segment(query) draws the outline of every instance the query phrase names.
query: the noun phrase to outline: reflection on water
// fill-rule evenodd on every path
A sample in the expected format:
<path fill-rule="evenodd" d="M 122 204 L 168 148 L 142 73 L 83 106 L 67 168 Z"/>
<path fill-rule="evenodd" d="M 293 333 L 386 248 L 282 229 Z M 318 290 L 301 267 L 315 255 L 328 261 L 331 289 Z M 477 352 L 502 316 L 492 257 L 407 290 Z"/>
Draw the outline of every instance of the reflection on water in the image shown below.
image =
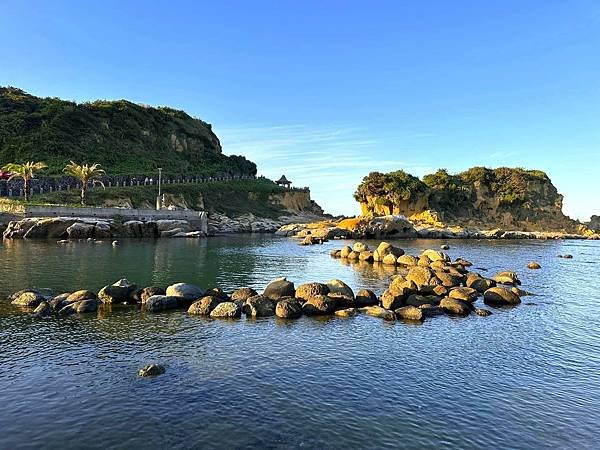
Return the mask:
<path fill-rule="evenodd" d="M 511 448 L 597 448 L 596 427 L 600 420 L 600 347 L 597 276 L 600 248 L 598 242 L 451 241 L 450 255 L 463 257 L 492 272 L 511 268 L 520 273 L 524 288 L 535 292 L 534 305 L 494 311 L 493 317 L 434 318 L 419 326 L 403 323 L 389 324 L 364 315 L 349 319 L 304 317 L 297 321 L 270 319 L 223 321 L 187 316 L 183 310 L 151 315 L 132 306 L 104 305 L 96 314 L 37 320 L 0 301 L 0 389 L 1 419 L 0 448 L 31 447 L 60 448 L 163 448 L 167 447 L 362 448 L 384 447 Z M 203 240 L 124 241 L 117 248 L 107 244 L 7 241 L 2 248 L 0 296 L 27 287 L 50 287 L 57 292 L 100 287 L 124 276 L 141 285 L 164 285 L 181 280 L 228 290 L 246 285 L 261 289 L 271 278 L 286 276 L 298 283 L 340 278 L 356 289 L 370 288 L 381 294 L 395 267 L 331 259 L 328 251 L 343 244 L 334 240 L 322 246 L 300 247 L 294 241 L 266 236 L 238 236 Z M 167 373 L 156 379 L 139 379 L 136 370 L 151 361 L 167 365 Z M 438 248 L 441 241 L 396 241 L 406 252 L 415 254 L 428 247 Z M 531 259 L 541 262 L 542 270 L 533 271 L 524 268 Z M 573 261 L 555 257 L 561 253 L 573 253 Z"/>

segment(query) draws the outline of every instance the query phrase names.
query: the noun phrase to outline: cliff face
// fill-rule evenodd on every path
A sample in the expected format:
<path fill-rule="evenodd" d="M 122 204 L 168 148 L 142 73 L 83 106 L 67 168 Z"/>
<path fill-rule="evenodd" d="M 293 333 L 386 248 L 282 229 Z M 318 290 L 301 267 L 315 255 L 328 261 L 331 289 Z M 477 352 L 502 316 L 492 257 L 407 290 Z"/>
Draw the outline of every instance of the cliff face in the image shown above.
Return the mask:
<path fill-rule="evenodd" d="M 442 170 L 424 177 L 421 184 L 415 184 L 401 195 L 397 194 L 406 186 L 393 178 L 387 180 L 385 189 L 377 189 L 367 186 L 374 177 L 370 175 L 364 179 L 356 194 L 364 214 L 382 215 L 389 214 L 400 214 L 420 220 L 424 216 L 423 212 L 430 211 L 429 217 L 433 216 L 444 224 L 491 228 L 496 227 L 515 230 L 530 231 L 554 231 L 577 232 L 579 223 L 570 219 L 562 213 L 562 197 L 544 172 L 519 169 L 503 168 L 494 169 L 474 168 L 453 176 Z"/>
<path fill-rule="evenodd" d="M 219 140 L 208 123 L 171 108 L 143 106 L 125 100 L 111 101 L 98 101 L 80 104 L 55 98 L 38 98 L 19 89 L 0 87 L 0 164 L 30 160 L 45 161 L 49 166 L 48 173 L 59 173 L 67 162 L 72 159 L 78 162 L 99 163 L 111 173 L 154 173 L 157 167 L 162 167 L 166 173 L 182 174 L 189 173 L 223 173 L 253 175 L 257 172 L 255 164 L 240 156 L 223 156 Z"/>
<path fill-rule="evenodd" d="M 595 231 L 596 232 L 600 233 L 600 216 L 596 215 L 592 215 L 590 220 L 591 221 L 586 224 L 588 228 Z"/>

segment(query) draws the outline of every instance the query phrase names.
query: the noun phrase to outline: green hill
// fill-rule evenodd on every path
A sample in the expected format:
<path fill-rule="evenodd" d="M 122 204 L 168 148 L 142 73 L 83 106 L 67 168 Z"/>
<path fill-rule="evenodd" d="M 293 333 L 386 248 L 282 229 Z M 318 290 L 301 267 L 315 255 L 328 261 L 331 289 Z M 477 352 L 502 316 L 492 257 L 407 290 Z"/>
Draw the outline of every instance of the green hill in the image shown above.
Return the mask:
<path fill-rule="evenodd" d="M 157 167 L 162 167 L 167 173 L 180 174 L 217 174 L 256 175 L 256 165 L 241 156 L 223 156 L 219 138 L 213 133 L 211 125 L 184 112 L 166 107 L 153 107 L 135 104 L 126 100 L 108 101 L 100 100 L 88 103 L 77 103 L 54 98 L 39 98 L 13 87 L 0 87 L 0 165 L 10 162 L 23 162 L 28 160 L 43 161 L 50 165 L 47 174 L 58 174 L 69 160 L 89 163 L 98 162 L 111 174 L 154 173 Z"/>

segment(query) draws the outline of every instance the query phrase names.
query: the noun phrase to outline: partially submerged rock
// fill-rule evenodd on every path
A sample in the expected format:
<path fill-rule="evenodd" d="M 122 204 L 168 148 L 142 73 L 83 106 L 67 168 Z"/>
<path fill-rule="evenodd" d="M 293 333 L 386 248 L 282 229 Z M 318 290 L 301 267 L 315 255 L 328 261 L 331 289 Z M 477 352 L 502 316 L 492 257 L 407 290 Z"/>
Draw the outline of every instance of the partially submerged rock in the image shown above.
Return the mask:
<path fill-rule="evenodd" d="M 215 318 L 229 318 L 233 319 L 236 318 L 240 318 L 242 311 L 238 304 L 231 302 L 222 302 L 217 305 L 210 313 L 210 317 Z"/>
<path fill-rule="evenodd" d="M 143 367 L 143 368 L 138 371 L 138 376 L 143 377 L 154 377 L 165 373 L 166 370 L 164 366 L 157 364 L 150 364 Z"/>
<path fill-rule="evenodd" d="M 297 300 L 292 298 L 282 299 L 277 303 L 275 310 L 277 317 L 287 319 L 295 319 L 299 318 L 302 314 L 302 307 Z"/>
<path fill-rule="evenodd" d="M 264 296 L 272 300 L 277 300 L 281 298 L 288 297 L 295 297 L 295 290 L 294 283 L 289 281 L 285 277 L 281 277 L 274 280 L 269 283 L 266 287 L 263 293 Z"/>
<path fill-rule="evenodd" d="M 484 303 L 493 306 L 512 306 L 521 303 L 520 297 L 515 293 L 508 289 L 501 287 L 493 287 L 484 292 Z"/>

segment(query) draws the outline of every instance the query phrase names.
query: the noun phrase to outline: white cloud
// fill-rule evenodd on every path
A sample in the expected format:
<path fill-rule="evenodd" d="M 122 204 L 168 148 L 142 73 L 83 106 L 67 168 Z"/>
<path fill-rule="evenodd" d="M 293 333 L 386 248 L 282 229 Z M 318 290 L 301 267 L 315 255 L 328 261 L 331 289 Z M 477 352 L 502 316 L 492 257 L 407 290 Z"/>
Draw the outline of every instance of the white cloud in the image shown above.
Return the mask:
<path fill-rule="evenodd" d="M 402 169 L 419 176 L 432 171 L 430 167 L 401 160 L 378 157 L 378 140 L 368 135 L 367 130 L 355 127 L 335 127 L 331 126 L 315 127 L 297 124 L 281 126 L 249 126 L 227 127 L 215 130 L 220 137 L 225 154 L 241 154 L 258 164 L 258 173 L 275 179 L 284 174 L 298 187 L 308 186 L 311 190 L 312 196 L 328 213 L 350 215 L 358 213 L 359 208 L 352 195 L 356 187 L 365 175 L 372 171 L 388 171 Z M 407 137 L 415 138 L 414 133 Z M 397 153 L 401 153 L 401 149 L 397 148 Z"/>

